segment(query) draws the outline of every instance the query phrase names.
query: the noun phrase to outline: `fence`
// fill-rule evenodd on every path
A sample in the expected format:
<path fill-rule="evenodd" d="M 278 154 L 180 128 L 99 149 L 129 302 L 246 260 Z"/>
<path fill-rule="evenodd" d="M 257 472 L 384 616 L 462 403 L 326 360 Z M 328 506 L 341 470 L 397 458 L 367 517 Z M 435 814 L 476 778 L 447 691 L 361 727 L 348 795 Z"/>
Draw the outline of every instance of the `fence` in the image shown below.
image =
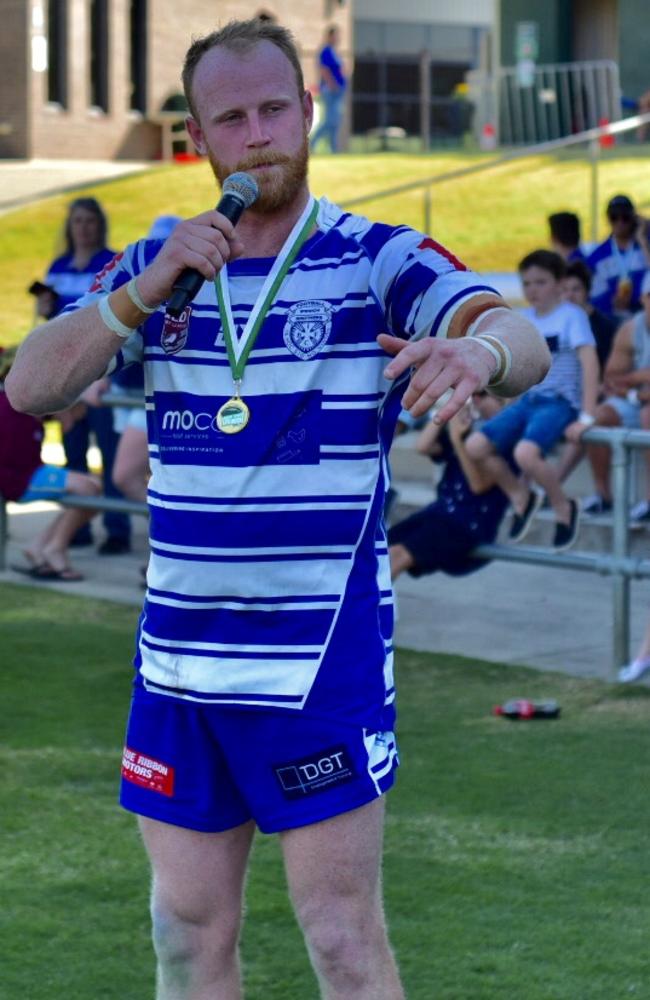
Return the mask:
<path fill-rule="evenodd" d="M 583 62 L 539 65 L 524 79 L 517 67 L 501 67 L 495 79 L 476 70 L 468 73 L 470 96 L 475 106 L 475 130 L 480 137 L 484 124 L 498 125 L 499 141 L 505 145 L 518 145 L 552 140 L 593 128 L 604 122 L 618 121 L 621 114 L 621 99 L 618 64 L 612 61 L 587 61 Z M 498 90 L 498 124 L 495 119 L 493 91 L 496 82 Z"/>

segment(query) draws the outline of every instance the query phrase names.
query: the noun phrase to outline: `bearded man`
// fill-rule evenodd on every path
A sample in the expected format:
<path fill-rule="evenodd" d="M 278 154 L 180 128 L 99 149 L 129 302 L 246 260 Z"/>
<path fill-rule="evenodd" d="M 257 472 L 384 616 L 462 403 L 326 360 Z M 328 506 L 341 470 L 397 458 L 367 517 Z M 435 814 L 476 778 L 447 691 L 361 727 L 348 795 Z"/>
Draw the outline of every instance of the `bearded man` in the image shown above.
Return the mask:
<path fill-rule="evenodd" d="M 166 242 L 139 241 L 99 275 L 93 290 L 66 313 L 28 336 L 6 386 L 16 409 L 45 413 L 68 406 L 98 376 L 136 359 L 144 361 L 151 470 L 149 489 L 151 554 L 122 772 L 122 804 L 137 814 L 153 871 L 152 915 L 158 970 L 157 1000 L 235 1000 L 241 996 L 238 949 L 245 872 L 255 829 L 280 836 L 290 894 L 323 995 L 330 1000 L 398 1000 L 404 996 L 386 934 L 380 886 L 384 794 L 392 784 L 398 760 L 395 738 L 390 569 L 382 513 L 388 481 L 386 457 L 401 404 L 419 416 L 447 392 L 437 419 L 447 421 L 475 391 L 491 386 L 504 395 L 516 395 L 546 374 L 548 351 L 532 325 L 508 311 L 498 294 L 434 240 L 405 227 L 374 224 L 311 195 L 307 183 L 308 136 L 313 110 L 293 40 L 285 28 L 253 19 L 230 24 L 190 46 L 183 75 L 191 113 L 187 124 L 197 149 L 208 156 L 219 183 L 236 170 L 250 173 L 261 194 L 236 227 L 215 210 L 180 223 Z M 180 274 L 191 267 L 206 279 L 186 309 L 176 318 L 165 306 Z"/>

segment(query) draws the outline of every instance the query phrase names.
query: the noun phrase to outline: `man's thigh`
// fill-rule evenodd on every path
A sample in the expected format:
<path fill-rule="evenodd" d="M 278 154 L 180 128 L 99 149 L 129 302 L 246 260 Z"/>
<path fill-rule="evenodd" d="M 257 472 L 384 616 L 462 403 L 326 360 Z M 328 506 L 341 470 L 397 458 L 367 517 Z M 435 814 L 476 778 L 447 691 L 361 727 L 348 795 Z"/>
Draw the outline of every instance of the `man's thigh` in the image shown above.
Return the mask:
<path fill-rule="evenodd" d="M 140 828 L 152 869 L 154 884 L 154 906 L 162 906 L 189 921 L 207 922 L 221 914 L 237 920 L 240 910 L 247 863 L 255 827 L 252 821 L 219 833 L 206 833 L 176 826 L 140 816 Z"/>
<path fill-rule="evenodd" d="M 312 912 L 337 912 L 341 898 L 361 912 L 368 913 L 381 903 L 380 892 L 385 796 L 362 807 L 339 815 L 325 821 L 285 832 L 280 835 L 290 893 L 299 916 L 308 919 Z"/>

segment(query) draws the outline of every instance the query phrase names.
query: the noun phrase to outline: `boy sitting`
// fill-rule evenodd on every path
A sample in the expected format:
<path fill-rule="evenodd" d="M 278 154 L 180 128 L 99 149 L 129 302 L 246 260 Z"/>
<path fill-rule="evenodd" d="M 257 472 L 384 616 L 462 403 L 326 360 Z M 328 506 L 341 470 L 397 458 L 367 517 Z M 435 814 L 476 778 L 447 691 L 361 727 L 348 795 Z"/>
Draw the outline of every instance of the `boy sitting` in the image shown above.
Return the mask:
<path fill-rule="evenodd" d="M 529 480 L 538 485 L 547 495 L 556 517 L 553 547 L 558 552 L 569 548 L 577 537 L 579 514 L 578 503 L 564 493 L 556 468 L 544 457 L 563 436 L 576 443 L 585 430 L 593 424 L 598 390 L 599 367 L 594 338 L 585 311 L 562 299 L 562 280 L 566 267 L 561 257 L 552 251 L 538 250 L 524 257 L 519 266 L 525 296 L 530 306 L 522 311 L 545 338 L 552 355 L 551 368 L 544 379 L 470 436 L 466 445 L 470 456 L 483 464 L 510 500 L 514 511 L 509 537 L 516 542 L 524 538 L 542 501 L 542 494 L 530 488 Z M 507 464 L 511 456 L 524 475 L 518 477 Z"/>

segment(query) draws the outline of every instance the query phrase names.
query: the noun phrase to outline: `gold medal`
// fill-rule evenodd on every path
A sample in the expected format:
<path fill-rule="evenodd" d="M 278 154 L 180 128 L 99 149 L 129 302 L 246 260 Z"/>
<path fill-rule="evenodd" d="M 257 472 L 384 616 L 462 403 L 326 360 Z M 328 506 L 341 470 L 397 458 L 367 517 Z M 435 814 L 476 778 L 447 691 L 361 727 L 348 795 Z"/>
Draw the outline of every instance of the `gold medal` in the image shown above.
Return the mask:
<path fill-rule="evenodd" d="M 227 434 L 233 434 L 242 431 L 247 425 L 250 419 L 250 411 L 247 405 L 238 395 L 230 399 L 219 408 L 216 418 L 218 429 Z"/>

